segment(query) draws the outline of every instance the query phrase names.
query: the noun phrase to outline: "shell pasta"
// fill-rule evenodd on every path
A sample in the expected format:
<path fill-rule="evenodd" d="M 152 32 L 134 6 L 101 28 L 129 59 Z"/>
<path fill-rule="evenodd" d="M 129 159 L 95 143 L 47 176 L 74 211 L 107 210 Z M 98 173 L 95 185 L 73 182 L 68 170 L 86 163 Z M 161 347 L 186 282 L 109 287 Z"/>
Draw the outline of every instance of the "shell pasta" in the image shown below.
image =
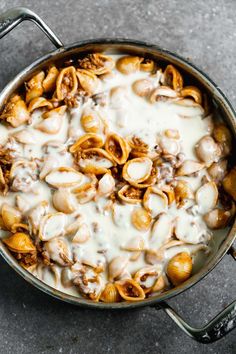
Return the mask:
<path fill-rule="evenodd" d="M 221 229 L 223 233 L 235 215 L 236 170 L 231 161 L 233 143 L 230 131 L 208 102 L 206 94 L 197 87 L 185 83 L 184 75 L 173 65 L 137 56 L 94 53 L 70 59 L 60 65 L 54 64 L 37 73 L 7 101 L 0 114 L 0 129 L 2 140 L 0 148 L 0 237 L 5 245 L 22 266 L 42 281 L 68 294 L 84 297 L 89 300 L 109 303 L 123 301 L 139 301 L 163 292 L 186 281 L 196 270 L 199 257 L 208 258 Z"/>

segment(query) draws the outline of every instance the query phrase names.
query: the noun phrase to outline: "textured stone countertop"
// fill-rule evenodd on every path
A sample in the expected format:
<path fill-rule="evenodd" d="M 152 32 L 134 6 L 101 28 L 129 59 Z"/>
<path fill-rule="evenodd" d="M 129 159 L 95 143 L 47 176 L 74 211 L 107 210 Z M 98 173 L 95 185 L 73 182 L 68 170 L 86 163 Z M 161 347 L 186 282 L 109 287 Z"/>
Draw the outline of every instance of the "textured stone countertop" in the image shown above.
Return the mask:
<path fill-rule="evenodd" d="M 189 338 L 162 312 L 149 307 L 120 312 L 102 311 L 78 308 L 55 300 L 29 285 L 0 258 L 0 354 L 64 353 L 68 354 L 117 353 L 122 354 L 137 353 L 214 353 L 225 354 L 236 353 L 236 331 L 231 332 L 227 337 L 211 345 L 198 344 Z M 234 104 L 236 97 L 236 29 L 235 22 L 236 0 L 187 1 L 181 0 L 85 0 L 43 0 L 39 1 L 27 0 L 0 0 L 0 12 L 14 6 L 24 5 L 37 12 L 55 31 L 64 43 L 70 43 L 84 39 L 100 37 L 124 37 L 149 41 L 189 58 L 212 77 L 224 91 Z M 197 326 L 204 324 L 217 314 L 225 306 L 236 298 L 236 265 L 231 256 L 225 256 L 218 266 L 203 280 L 191 289 L 169 302 L 189 322 Z M 33 24 L 28 22 L 21 25 L 0 41 L 0 84 L 1 88 L 22 69 L 36 58 L 53 49 L 49 41 Z"/>

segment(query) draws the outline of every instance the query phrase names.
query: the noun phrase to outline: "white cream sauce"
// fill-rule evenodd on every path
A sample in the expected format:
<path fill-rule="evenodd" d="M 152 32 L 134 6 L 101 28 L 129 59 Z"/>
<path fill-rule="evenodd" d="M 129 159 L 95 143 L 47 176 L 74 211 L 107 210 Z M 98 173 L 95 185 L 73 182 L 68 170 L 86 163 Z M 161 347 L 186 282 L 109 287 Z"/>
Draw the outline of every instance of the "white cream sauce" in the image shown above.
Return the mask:
<path fill-rule="evenodd" d="M 124 89 L 125 94 L 114 97 L 107 106 L 103 107 L 97 105 L 93 107 L 93 103 L 90 99 L 78 108 L 73 108 L 69 113 L 65 113 L 61 119 L 61 126 L 57 134 L 47 134 L 35 128 L 43 121 L 42 117 L 43 109 L 35 111 L 32 115 L 32 123 L 24 128 L 33 133 L 33 144 L 21 144 L 14 140 L 14 146 L 21 157 L 28 159 L 32 158 L 43 159 L 41 163 L 41 175 L 43 166 L 46 172 L 40 177 L 44 178 L 50 168 L 61 167 L 74 167 L 72 155 L 65 150 L 72 142 L 85 133 L 80 123 L 81 114 L 84 110 L 92 107 L 107 124 L 111 132 L 115 132 L 124 137 L 136 135 L 141 138 L 152 150 L 157 143 L 159 135 L 167 129 L 179 130 L 181 150 L 185 155 L 185 159 L 197 160 L 194 150 L 195 144 L 210 131 L 210 125 L 209 119 L 202 119 L 199 109 L 188 107 L 184 108 L 170 102 L 158 102 L 152 105 L 146 100 L 134 94 L 132 87 L 133 82 L 142 78 L 146 78 L 150 74 L 143 72 L 138 72 L 126 76 L 115 70 L 112 78 L 100 82 L 99 92 L 109 92 L 113 88 L 121 85 Z M 103 196 L 84 204 L 76 203 L 76 212 L 64 216 L 63 220 L 55 220 L 48 223 L 45 235 L 47 239 L 53 234 L 67 240 L 73 259 L 95 266 L 102 264 L 106 265 L 115 257 L 122 255 L 129 258 L 132 253 L 123 249 L 124 245 L 136 237 L 142 237 L 147 248 L 156 249 L 162 246 L 170 237 L 172 229 L 178 219 L 178 231 L 180 239 L 193 244 L 189 245 L 172 247 L 164 252 L 163 267 L 173 255 L 184 250 L 190 252 L 202 247 L 196 243 L 208 243 L 210 233 L 202 219 L 201 214 L 197 212 L 192 216 L 186 211 L 193 203 L 187 204 L 182 208 L 178 209 L 175 203 L 167 210 L 153 194 L 150 200 L 150 209 L 167 212 L 159 220 L 155 227 L 145 232 L 137 230 L 131 223 L 131 212 L 139 206 L 131 204 L 115 204 L 112 209 L 104 208 L 110 200 Z M 42 179 L 35 182 L 34 188 L 28 193 L 13 192 L 4 197 L 0 195 L 0 206 L 4 201 L 14 206 L 16 196 L 20 195 L 24 198 L 28 211 L 40 202 L 46 200 L 49 204 L 49 212 L 56 212 L 52 202 L 53 188 Z M 90 236 L 86 242 L 82 243 L 70 242 L 70 235 L 63 236 L 62 230 L 64 225 L 71 225 L 79 214 L 83 218 L 83 223 L 87 225 Z M 51 270 L 44 267 L 34 274 L 47 283 L 67 293 L 79 296 L 75 287 L 64 287 L 60 281 L 56 282 Z M 142 253 L 137 260 L 127 262 L 126 271 L 131 274 L 148 265 Z M 134 163 L 128 170 L 129 175 L 139 180 L 146 173 L 147 167 Z M 0 128 L 1 144 L 6 142 L 9 135 L 21 131 L 22 127 L 14 129 L 1 124 Z M 200 187 L 202 176 L 207 173 L 203 169 L 196 177 L 181 177 L 189 182 L 194 192 Z M 110 161 L 103 159 L 98 164 L 104 167 L 110 167 Z M 63 176 L 57 172 L 54 177 L 58 183 L 63 180 Z M 159 85 L 159 74 L 152 78 L 155 86 Z M 70 182 L 76 180 L 76 175 L 70 174 L 66 177 Z M 103 281 L 107 281 L 107 271 L 101 273 Z M 55 268 L 60 275 L 63 267 L 55 265 Z M 54 117 L 53 126 L 56 125 L 56 117 Z M 86 159 L 81 164 L 87 164 Z M 47 180 L 50 184 L 50 174 Z M 57 252 L 56 245 L 53 253 Z M 114 55 L 114 60 L 119 57 Z"/>

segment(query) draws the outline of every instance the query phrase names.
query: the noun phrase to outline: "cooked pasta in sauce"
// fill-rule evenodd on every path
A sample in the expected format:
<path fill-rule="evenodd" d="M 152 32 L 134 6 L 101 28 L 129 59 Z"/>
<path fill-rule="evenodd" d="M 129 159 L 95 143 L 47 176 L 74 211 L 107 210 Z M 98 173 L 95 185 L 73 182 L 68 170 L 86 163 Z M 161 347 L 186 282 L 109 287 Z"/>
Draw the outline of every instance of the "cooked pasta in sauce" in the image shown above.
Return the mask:
<path fill-rule="evenodd" d="M 219 229 L 225 229 L 234 215 L 236 172 L 228 161 L 232 148 L 232 138 L 229 130 L 207 105 L 205 96 L 197 87 L 185 85 L 181 73 L 171 65 L 161 66 L 150 59 L 124 55 L 106 55 L 95 53 L 72 61 L 60 67 L 52 66 L 38 73 L 26 83 L 26 89 L 10 98 L 2 110 L 0 127 L 1 141 L 0 157 L 1 211 L 1 237 L 6 246 L 18 260 L 22 266 L 42 281 L 63 292 L 97 301 L 111 302 L 124 301 L 137 301 L 164 291 L 185 281 L 191 276 L 197 257 L 200 253 L 210 254 L 212 241 Z"/>

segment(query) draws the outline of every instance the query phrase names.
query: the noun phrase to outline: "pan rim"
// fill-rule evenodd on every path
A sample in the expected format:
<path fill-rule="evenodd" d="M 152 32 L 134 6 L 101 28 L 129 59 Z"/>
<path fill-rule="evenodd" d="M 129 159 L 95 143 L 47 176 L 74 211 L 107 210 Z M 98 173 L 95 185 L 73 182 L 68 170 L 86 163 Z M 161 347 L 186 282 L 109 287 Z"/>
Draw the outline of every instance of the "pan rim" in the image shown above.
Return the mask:
<path fill-rule="evenodd" d="M 163 301 L 176 296 L 196 284 L 208 274 L 220 261 L 227 252 L 233 243 L 236 237 L 236 221 L 220 246 L 214 257 L 202 268 L 187 281 L 179 286 L 169 290 L 162 294 L 148 298 L 139 302 L 123 302 L 111 304 L 96 302 L 67 294 L 44 283 L 20 266 L 1 241 L 0 244 L 0 253 L 9 265 L 28 282 L 44 292 L 60 300 L 76 305 L 101 309 L 116 309 L 135 308 L 143 306 L 148 306 L 157 305 Z M 15 78 L 8 83 L 2 91 L 0 95 L 0 106 L 5 103 L 6 98 L 23 78 L 42 64 L 56 56 L 58 54 L 62 56 L 69 52 L 86 46 L 97 45 L 124 45 L 141 49 L 147 52 L 151 50 L 155 51 L 156 55 L 162 55 L 170 62 L 175 61 L 187 69 L 200 76 L 202 82 L 206 83 L 212 91 L 212 93 L 220 102 L 229 116 L 231 121 L 235 125 L 234 134 L 236 134 L 236 113 L 232 105 L 220 88 L 211 78 L 195 65 L 178 54 L 162 48 L 157 45 L 135 40 L 122 38 L 98 38 L 79 41 L 55 50 L 44 55 L 37 59 L 15 76 Z"/>

